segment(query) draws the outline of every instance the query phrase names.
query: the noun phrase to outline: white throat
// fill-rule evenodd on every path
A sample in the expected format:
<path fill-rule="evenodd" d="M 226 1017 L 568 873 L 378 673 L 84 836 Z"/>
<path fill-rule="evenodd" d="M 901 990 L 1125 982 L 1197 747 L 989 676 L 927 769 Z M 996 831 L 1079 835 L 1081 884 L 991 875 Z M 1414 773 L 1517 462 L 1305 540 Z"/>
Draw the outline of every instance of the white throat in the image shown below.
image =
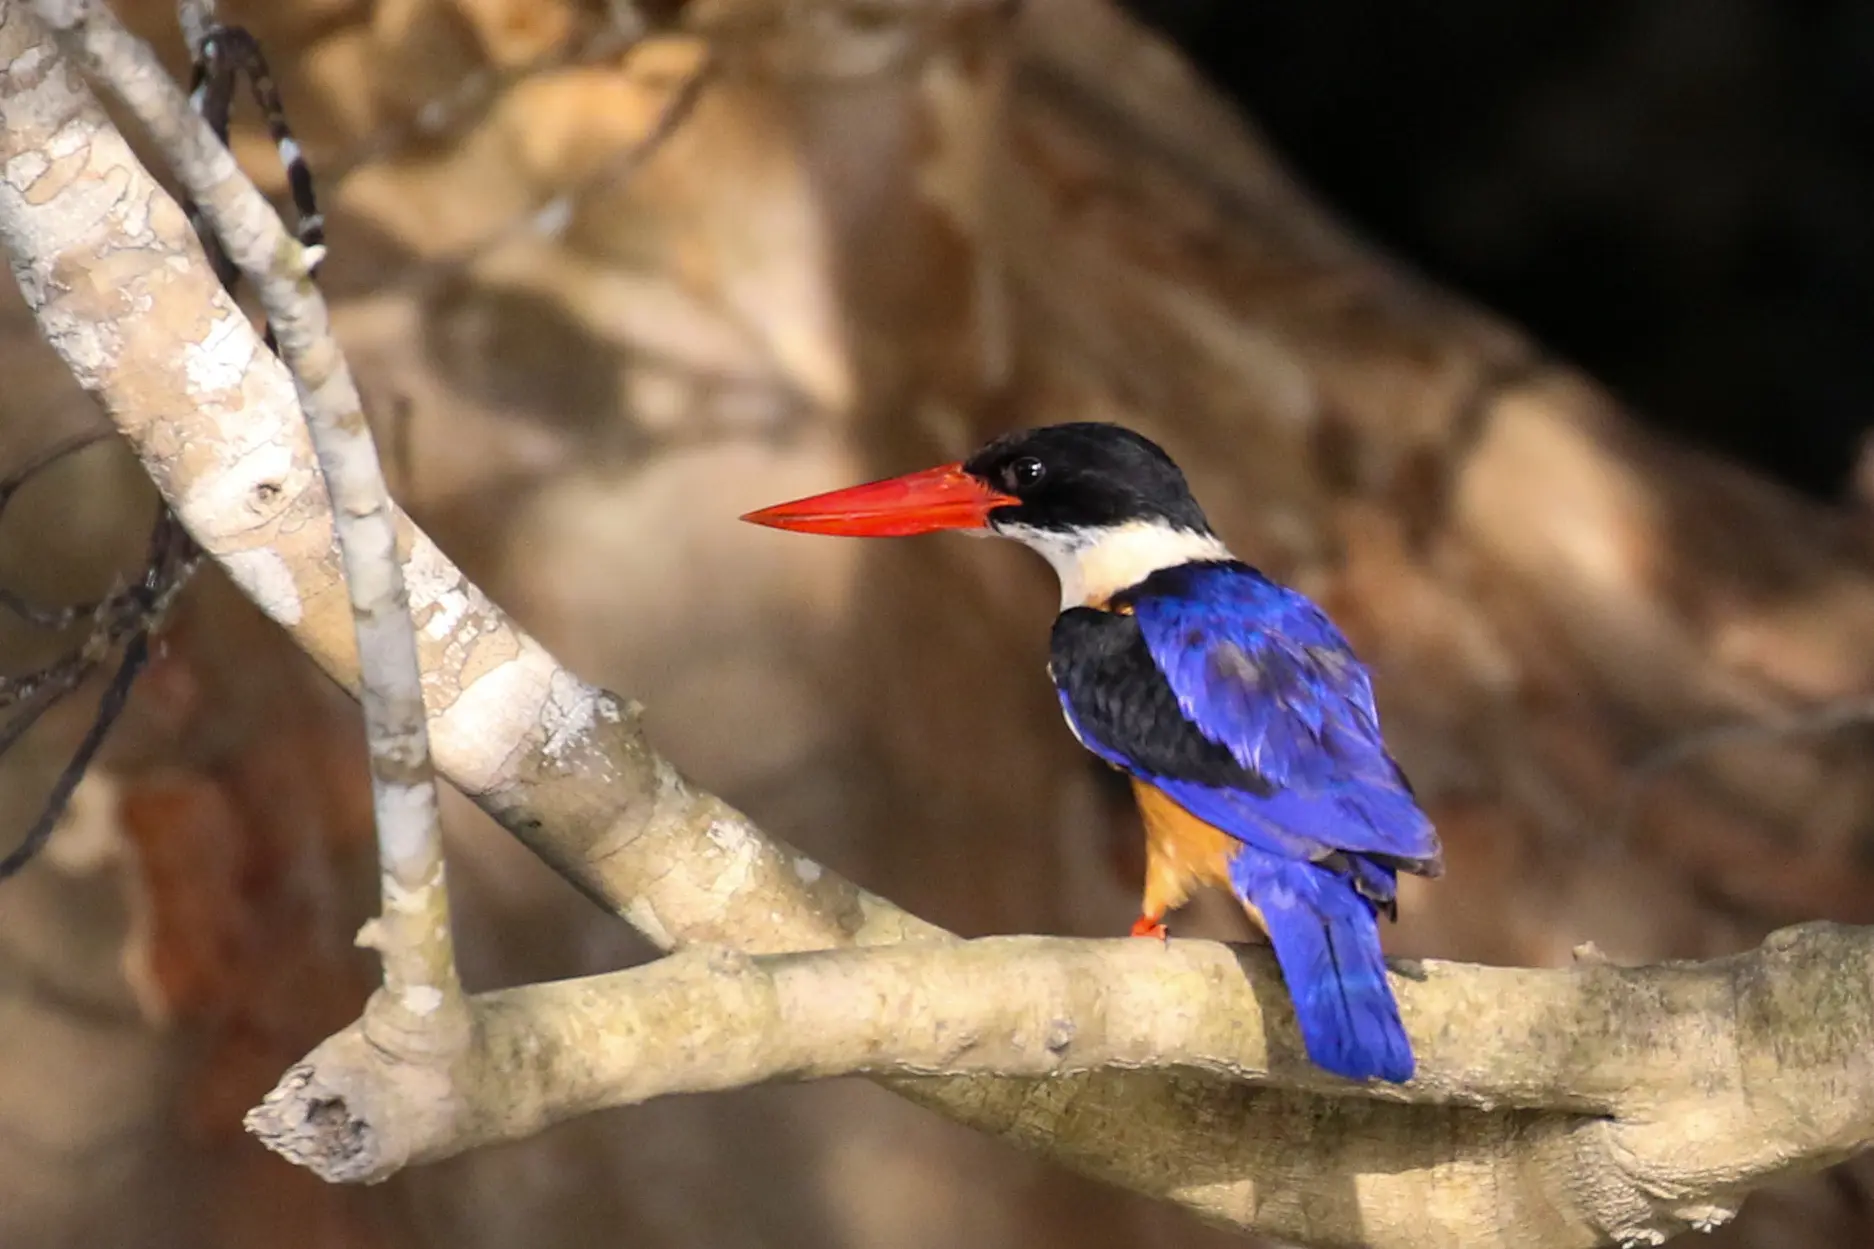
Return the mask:
<path fill-rule="evenodd" d="M 1216 536 L 1179 529 L 1162 522 L 1136 521 L 1115 526 L 1054 532 L 1016 525 L 995 528 L 995 532 L 1029 546 L 1048 560 L 1060 581 L 1062 611 L 1077 606 L 1101 606 L 1118 592 L 1132 586 L 1161 569 L 1199 560 L 1226 560 L 1234 557 Z"/>

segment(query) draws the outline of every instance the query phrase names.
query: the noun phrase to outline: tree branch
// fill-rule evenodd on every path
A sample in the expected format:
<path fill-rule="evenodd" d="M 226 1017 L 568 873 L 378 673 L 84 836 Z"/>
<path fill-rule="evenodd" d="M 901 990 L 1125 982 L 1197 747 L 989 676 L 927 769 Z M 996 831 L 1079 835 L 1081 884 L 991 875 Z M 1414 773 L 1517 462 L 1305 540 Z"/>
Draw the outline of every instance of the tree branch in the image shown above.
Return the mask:
<path fill-rule="evenodd" d="M 981 981 L 923 965 L 1042 967 L 1073 1030 L 1067 1049 L 1090 1066 L 1105 1027 L 1220 1029 L 1238 1049 L 1217 1053 L 1223 1071 L 1266 1072 L 1269 1088 L 1188 1068 L 1019 1077 L 891 1078 L 890 1087 L 961 1121 L 1221 1222 L 1314 1244 L 1569 1246 L 1656 1239 L 1684 1225 L 1720 1222 L 1751 1183 L 1831 1161 L 1869 1139 L 1874 1083 L 1860 1022 L 1874 1016 L 1867 950 L 1857 935 L 1816 928 L 1770 943 L 1759 957 L 1694 968 L 1517 972 L 1428 964 L 1424 986 L 1399 984 L 1427 1076 L 1397 1103 L 1298 1069 L 1279 1007 L 1253 1017 L 1251 1002 L 1283 1000 L 1270 967 L 1256 960 L 1247 981 L 1220 947 L 1175 942 L 1169 950 L 982 943 L 944 950 L 942 933 L 763 836 L 735 810 L 686 784 L 643 738 L 638 709 L 576 680 L 492 606 L 416 528 L 397 515 L 432 739 L 441 769 L 549 863 L 662 946 L 729 945 L 754 954 L 940 939 L 873 955 L 829 954 L 731 966 L 688 960 L 620 974 L 685 992 L 698 1012 L 717 993 L 752 1039 L 845 1006 L 848 1053 L 891 1069 L 862 1028 L 904 1029 L 872 1001 L 926 1013 L 945 1000 L 919 981 L 969 985 L 970 1010 L 1024 1010 L 1024 993 L 983 993 Z M 289 378 L 213 278 L 178 209 L 142 169 L 24 3 L 0 0 L 0 239 L 41 329 L 124 434 L 198 542 L 338 680 L 355 689 L 359 673 L 330 512 Z M 626 1029 L 626 1009 L 583 1017 L 579 981 L 481 998 L 488 1035 L 478 1054 L 539 1102 L 511 1108 L 504 1122 L 539 1125 L 591 1098 L 654 1096 L 652 1050 L 637 1055 L 638 1085 L 604 1085 L 597 1063 L 612 1029 L 656 1046 L 650 1023 Z M 429 1085 L 441 1124 L 400 1120 L 403 1143 L 379 1140 L 359 1174 L 431 1155 L 447 1137 L 494 1130 Z M 388 1074 L 342 1033 L 288 1081 L 344 1080 L 347 1053 L 367 1064 L 357 1089 Z M 569 1022 L 551 1051 L 526 1049 L 533 1011 L 510 1007 L 559 994 Z M 730 1046 L 724 1078 L 787 1074 Z M 1044 1060 L 1010 1030 L 995 1055 Z M 494 1088 L 474 1081 L 453 1086 L 465 1098 Z M 1514 1079 L 1528 1085 L 1531 1107 L 1506 1089 Z"/>
<path fill-rule="evenodd" d="M 1874 932 L 1819 924 L 1774 934 L 1759 951 L 1710 962 L 1627 970 L 1592 961 L 1566 970 L 1497 969 L 1428 961 L 1394 983 L 1417 1047 L 1420 1075 L 1407 1087 L 1355 1089 L 1308 1064 L 1268 952 L 1201 942 L 1098 941 L 1019 937 L 761 957 L 703 948 L 624 972 L 515 989 L 476 998 L 482 1048 L 442 1112 L 415 1104 L 408 1084 L 375 1063 L 356 1028 L 335 1036 L 286 1077 L 254 1118 L 261 1138 L 332 1180 L 378 1180 L 404 1165 L 528 1135 L 576 1115 L 669 1095 L 846 1075 L 1071 1077 L 1118 1069 L 1178 1068 L 1324 1094 L 1305 1143 L 1273 1130 L 1294 1104 L 1245 1089 L 1206 1095 L 1239 1131 L 1246 1172 L 1268 1188 L 1298 1147 L 1314 1157 L 1381 1151 L 1390 1171 L 1422 1186 L 1420 1200 L 1444 1202 L 1436 1175 L 1447 1150 L 1502 1184 L 1564 1142 L 1573 1153 L 1567 1187 L 1631 1183 L 1697 1225 L 1723 1221 L 1745 1188 L 1788 1170 L 1836 1161 L 1874 1136 Z M 1422 1135 L 1434 1121 L 1456 1130 L 1434 1149 Z M 1492 1127 L 1512 1124 L 1529 1140 L 1499 1140 Z M 1409 1104 L 1348 1104 L 1350 1093 Z"/>
<path fill-rule="evenodd" d="M 395 542 L 395 524 L 374 443 L 349 366 L 330 331 L 328 311 L 310 273 L 317 257 L 297 242 L 149 49 L 100 4 L 63 0 L 42 5 L 67 53 L 122 101 L 159 145 L 236 268 L 253 283 L 293 383 L 327 490 L 355 634 L 382 880 L 383 911 L 359 939 L 377 950 L 383 962 L 385 993 L 374 998 L 366 1017 L 375 1041 L 403 1061 L 447 1066 L 467 1045 L 468 1019 L 456 973 L 449 923 L 440 826 L 414 630 Z M 207 39 L 215 34 L 207 11 L 184 19 Z"/>

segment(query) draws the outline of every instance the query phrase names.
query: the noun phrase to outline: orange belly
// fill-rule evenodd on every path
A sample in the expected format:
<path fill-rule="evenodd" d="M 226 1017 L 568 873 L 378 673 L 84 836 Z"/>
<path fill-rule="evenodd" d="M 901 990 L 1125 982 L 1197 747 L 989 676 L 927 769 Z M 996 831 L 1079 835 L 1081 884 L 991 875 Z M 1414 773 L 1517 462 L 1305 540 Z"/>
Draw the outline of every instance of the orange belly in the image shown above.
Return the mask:
<path fill-rule="evenodd" d="M 1228 860 L 1243 844 L 1228 834 L 1195 817 L 1153 785 L 1135 778 L 1132 783 L 1145 831 L 1146 863 L 1142 913 L 1154 922 L 1186 902 L 1195 888 L 1213 885 L 1230 890 Z M 1251 918 L 1261 927 L 1261 917 L 1253 906 L 1243 903 Z"/>

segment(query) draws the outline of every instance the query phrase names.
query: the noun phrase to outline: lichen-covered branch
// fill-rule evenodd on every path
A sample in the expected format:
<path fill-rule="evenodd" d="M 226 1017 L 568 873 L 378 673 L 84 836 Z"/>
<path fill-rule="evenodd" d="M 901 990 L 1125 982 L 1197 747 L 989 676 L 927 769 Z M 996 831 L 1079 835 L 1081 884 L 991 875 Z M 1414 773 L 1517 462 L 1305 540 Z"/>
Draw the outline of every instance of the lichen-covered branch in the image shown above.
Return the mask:
<path fill-rule="evenodd" d="M 1280 1007 L 1267 1016 L 1269 1072 L 1260 1086 L 1188 1067 L 1038 1076 L 889 1077 L 890 1086 L 945 1114 L 1134 1189 L 1178 1201 L 1206 1217 L 1294 1241 L 1322 1244 L 1571 1246 L 1647 1238 L 1726 1215 L 1745 1187 L 1788 1169 L 1820 1165 L 1869 1139 L 1867 1048 L 1845 1024 L 1871 1017 L 1867 952 L 1853 935 L 1821 929 L 1740 961 L 1699 969 L 1579 970 L 1574 995 L 1521 997 L 1555 974 L 1432 968 L 1423 993 L 1446 993 L 1465 1008 L 1421 1017 L 1417 986 L 1402 985 L 1416 1045 L 1437 1059 L 1414 1103 L 1332 1095 L 1285 1054 Z M 42 331 L 118 426 L 200 545 L 334 677 L 355 690 L 360 677 L 329 498 L 308 442 L 292 380 L 214 280 L 178 208 L 143 170 L 27 4 L 0 0 L 0 240 Z M 557 869 L 664 947 L 726 946 L 757 955 L 928 939 L 920 950 L 941 962 L 945 934 L 809 862 L 679 776 L 644 739 L 637 708 L 579 682 L 507 619 L 407 519 L 397 517 L 432 742 L 440 769 Z M 418 1114 L 381 1129 L 403 1137 L 376 1150 L 383 1161 L 430 1156 L 451 1136 L 482 1131 L 449 1096 L 476 1084 L 416 1071 L 399 1090 Z M 1245 996 L 1275 1004 L 1282 991 L 1264 964 L 1230 990 L 1200 976 L 1170 1010 L 1195 1025 L 1240 1027 Z M 886 974 L 907 946 L 870 969 L 864 955 L 824 955 L 749 967 L 773 986 L 798 976 Z M 489 1036 L 475 1053 L 527 1089 L 526 1064 L 497 1040 L 512 1021 L 495 998 L 481 1003 Z M 348 1080 L 343 1036 L 291 1080 Z M 1093 1016 L 1114 1004 L 1073 1002 L 1076 1044 L 1093 1053 Z M 567 1033 L 556 1060 L 571 1063 L 604 1039 L 587 1028 Z M 1489 1082 L 1518 1079 L 1562 1098 L 1525 1102 Z M 646 977 L 696 975 L 683 962 L 630 973 Z M 1175 942 L 1164 960 L 1218 958 Z M 508 1108 L 513 1123 L 553 1117 L 538 1107 Z M 914 982 L 899 1001 L 926 1001 Z M 847 1013 L 870 1018 L 860 994 Z"/>
<path fill-rule="evenodd" d="M 372 1006 L 388 1034 L 378 1039 L 407 1059 L 454 1054 L 466 1044 L 467 1028 L 449 930 L 441 835 L 414 630 L 395 542 L 394 516 L 360 395 L 330 328 L 325 302 L 310 277 L 312 261 L 145 44 L 127 31 L 106 6 L 95 2 L 41 5 L 67 54 L 120 99 L 155 140 L 220 240 L 225 255 L 255 286 L 297 393 L 327 491 L 357 645 L 360 701 L 364 712 L 382 876 L 383 908 L 365 936 L 382 958 L 386 992 Z"/>

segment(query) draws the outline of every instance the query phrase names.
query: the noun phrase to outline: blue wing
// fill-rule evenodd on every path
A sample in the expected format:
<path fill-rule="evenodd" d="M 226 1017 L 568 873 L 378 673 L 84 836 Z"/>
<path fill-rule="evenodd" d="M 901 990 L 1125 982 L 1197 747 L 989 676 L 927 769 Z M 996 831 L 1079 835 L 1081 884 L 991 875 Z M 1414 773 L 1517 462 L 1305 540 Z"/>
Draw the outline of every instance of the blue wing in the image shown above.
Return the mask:
<path fill-rule="evenodd" d="M 1336 626 L 1307 598 L 1238 563 L 1202 563 L 1168 569 L 1147 580 L 1128 602 L 1152 660 L 1175 695 L 1179 709 L 1204 738 L 1222 747 L 1248 772 L 1267 780 L 1262 792 L 1191 777 L 1155 776 L 1151 779 L 1194 815 L 1253 843 L 1267 843 L 1273 828 L 1313 844 L 1313 860 L 1337 851 L 1382 857 L 1410 870 L 1437 871 L 1439 851 L 1436 835 L 1382 741 L 1369 677 Z"/>
<path fill-rule="evenodd" d="M 1410 1079 L 1414 1059 L 1387 981 L 1376 912 L 1392 909 L 1397 870 L 1439 871 L 1438 839 L 1381 739 L 1369 678 L 1338 630 L 1311 602 L 1242 564 L 1218 562 L 1160 570 L 1101 610 L 1073 607 L 1056 618 L 1050 667 L 1068 722 L 1083 744 L 1104 760 L 1155 787 L 1185 811 L 1243 843 L 1228 860 L 1228 884 L 1263 920 L 1292 997 L 1306 1050 L 1321 1066 L 1352 1078 Z"/>

